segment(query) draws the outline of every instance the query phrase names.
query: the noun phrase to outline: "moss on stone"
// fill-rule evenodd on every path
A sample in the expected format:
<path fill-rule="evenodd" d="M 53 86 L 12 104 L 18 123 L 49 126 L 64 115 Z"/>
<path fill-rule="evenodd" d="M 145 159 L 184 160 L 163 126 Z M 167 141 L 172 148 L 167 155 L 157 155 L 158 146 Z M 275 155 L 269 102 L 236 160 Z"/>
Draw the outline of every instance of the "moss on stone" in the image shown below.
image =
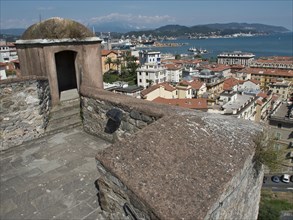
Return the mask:
<path fill-rule="evenodd" d="M 51 18 L 47 20 L 42 21 L 31 26 L 25 31 L 21 38 L 22 40 L 41 39 L 60 39 L 67 38 L 82 39 L 88 37 L 94 37 L 94 34 L 87 28 L 83 25 L 75 21 L 61 18 L 58 18 L 54 17 L 56 18 Z"/>

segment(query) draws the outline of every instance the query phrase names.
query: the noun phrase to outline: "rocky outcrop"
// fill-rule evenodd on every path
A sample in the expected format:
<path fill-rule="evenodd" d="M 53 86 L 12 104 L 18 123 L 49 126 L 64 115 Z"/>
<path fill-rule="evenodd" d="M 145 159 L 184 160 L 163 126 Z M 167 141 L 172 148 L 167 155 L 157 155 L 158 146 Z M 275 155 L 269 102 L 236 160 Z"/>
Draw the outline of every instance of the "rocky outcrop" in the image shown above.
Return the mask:
<path fill-rule="evenodd" d="M 17 80 L 14 82 L 1 82 L 0 87 L 0 143 L 1 141 L 0 150 L 4 150 L 10 147 L 22 144 L 24 141 L 28 141 L 36 138 L 43 134 L 48 121 L 50 94 L 49 85 L 47 80 Z"/>

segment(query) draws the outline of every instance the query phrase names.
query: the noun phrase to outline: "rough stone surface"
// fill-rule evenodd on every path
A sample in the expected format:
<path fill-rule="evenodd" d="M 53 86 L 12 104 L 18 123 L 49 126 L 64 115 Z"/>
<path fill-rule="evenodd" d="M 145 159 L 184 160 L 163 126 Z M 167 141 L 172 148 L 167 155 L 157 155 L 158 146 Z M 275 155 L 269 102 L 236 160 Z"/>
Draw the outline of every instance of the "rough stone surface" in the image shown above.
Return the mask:
<path fill-rule="evenodd" d="M 10 147 L 15 146 L 38 137 L 44 133 L 44 130 L 48 122 L 49 107 L 50 99 L 50 93 L 48 81 L 44 80 L 29 80 L 25 81 L 21 81 L 13 83 L 0 83 L 0 123 L 1 121 L 0 130 L 0 150 L 4 150 Z"/>
<path fill-rule="evenodd" d="M 138 111 L 134 110 L 129 111 L 129 108 L 126 106 L 122 106 L 121 104 L 117 105 L 114 103 L 105 102 L 93 99 L 93 98 L 82 97 L 81 100 L 83 124 L 85 130 L 90 133 L 96 135 L 109 141 L 114 142 L 122 139 L 132 134 L 145 127 L 149 124 L 156 120 L 154 116 L 151 115 L 149 116 Z M 121 123 L 119 127 L 115 132 L 110 134 L 105 132 L 109 118 L 106 114 L 110 109 L 117 109 L 122 112 L 122 118 Z"/>
<path fill-rule="evenodd" d="M 255 145 L 254 140 L 262 131 L 262 127 L 251 122 L 230 117 L 194 111 L 189 111 L 177 108 L 171 108 L 164 113 L 164 106 L 151 106 L 150 102 L 134 100 L 118 96 L 108 97 L 107 93 L 97 92 L 90 99 L 83 97 L 88 101 L 85 109 L 103 109 L 97 112 L 102 112 L 115 106 L 129 114 L 134 108 L 136 112 L 127 120 L 128 124 L 122 125 L 126 128 L 130 125 L 137 124 L 138 115 L 144 114 L 153 117 L 156 113 L 161 115 L 149 125 L 131 135 L 121 139 L 96 156 L 98 168 L 100 175 L 99 182 L 102 209 L 118 212 L 126 202 L 134 210 L 138 217 L 149 219 L 235 219 L 243 218 L 256 220 L 263 172 L 255 166 L 253 158 Z M 149 103 L 147 111 L 141 111 L 141 106 Z M 89 120 L 101 120 L 94 113 Z M 101 105 L 98 108 L 90 105 L 97 102 Z M 94 91 L 87 91 L 86 97 Z M 86 120 L 89 115 L 84 115 Z"/>

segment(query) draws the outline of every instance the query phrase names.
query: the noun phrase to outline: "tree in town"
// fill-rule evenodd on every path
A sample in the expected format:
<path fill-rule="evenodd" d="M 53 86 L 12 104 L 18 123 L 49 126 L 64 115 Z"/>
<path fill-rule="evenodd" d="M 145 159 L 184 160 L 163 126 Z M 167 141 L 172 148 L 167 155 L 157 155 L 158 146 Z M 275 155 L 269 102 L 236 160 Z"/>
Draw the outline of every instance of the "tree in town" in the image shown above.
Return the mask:
<path fill-rule="evenodd" d="M 108 65 L 109 65 L 109 70 L 111 66 L 111 65 L 113 62 L 111 58 L 112 57 L 108 57 L 105 61 L 105 64 Z"/>

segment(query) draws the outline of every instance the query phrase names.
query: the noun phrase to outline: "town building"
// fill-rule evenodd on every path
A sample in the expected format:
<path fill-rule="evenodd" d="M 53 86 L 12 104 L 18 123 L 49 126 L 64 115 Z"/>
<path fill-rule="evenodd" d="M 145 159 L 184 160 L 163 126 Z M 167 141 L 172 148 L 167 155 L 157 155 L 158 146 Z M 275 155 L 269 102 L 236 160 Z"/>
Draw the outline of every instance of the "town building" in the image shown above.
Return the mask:
<path fill-rule="evenodd" d="M 271 82 L 269 85 L 269 90 L 270 90 L 275 94 L 279 94 L 283 100 L 287 100 L 293 92 L 293 82 L 281 81 L 279 82 Z"/>
<path fill-rule="evenodd" d="M 103 74 L 108 71 L 111 70 L 117 70 L 117 72 L 119 67 L 116 63 L 115 65 L 115 61 L 117 61 L 118 57 L 118 51 L 112 50 L 101 50 L 102 68 L 102 72 Z"/>
<path fill-rule="evenodd" d="M 268 90 L 269 88 L 269 86 L 272 82 L 281 81 L 293 82 L 293 70 L 283 69 L 260 68 L 246 68 L 246 69 L 242 71 L 245 72 L 248 76 L 247 78 L 258 81 L 260 82 L 260 86 L 261 90 Z"/>
<path fill-rule="evenodd" d="M 141 92 L 143 89 L 143 87 L 142 86 L 132 85 L 128 85 L 126 86 L 115 86 L 107 88 L 105 88 L 105 90 L 110 91 L 115 93 L 127 95 L 136 98 L 141 98 Z"/>
<path fill-rule="evenodd" d="M 282 152 L 284 159 L 283 164 L 286 166 L 282 166 L 281 171 L 284 172 L 292 171 L 293 161 L 293 135 L 292 131 L 293 125 L 293 104 L 289 102 L 279 102 L 279 104 L 277 107 L 268 118 L 270 129 L 271 130 L 275 149 L 281 152 Z"/>
<path fill-rule="evenodd" d="M 246 80 L 244 81 L 239 81 L 238 88 L 237 90 L 240 92 L 242 92 L 252 94 L 256 94 L 260 92 L 260 82 L 255 80 Z"/>
<path fill-rule="evenodd" d="M 222 52 L 221 54 L 217 55 L 218 64 L 235 65 L 235 64 L 240 65 L 249 66 L 252 61 L 253 61 L 255 56 L 254 54 L 240 51 L 236 51 L 232 52 Z"/>
<path fill-rule="evenodd" d="M 264 57 L 253 61 L 250 65 L 250 67 L 255 68 L 263 68 L 278 69 L 282 69 L 293 70 L 293 57 L 281 57 L 278 56 L 274 57 Z"/>
<path fill-rule="evenodd" d="M 192 98 L 198 98 L 203 97 L 203 96 L 207 91 L 206 83 L 202 82 L 199 80 L 193 80 L 189 81 L 185 80 L 183 80 L 178 84 L 183 85 L 190 86 L 192 91 Z"/>
<path fill-rule="evenodd" d="M 171 64 L 164 64 L 166 74 L 167 78 L 167 81 L 173 83 L 178 83 L 182 78 L 182 69 L 181 65 Z"/>
<path fill-rule="evenodd" d="M 150 63 L 160 65 L 161 63 L 161 56 L 160 52 L 155 51 L 151 51 L 143 50 L 139 52 L 139 61 L 141 65 L 143 65 L 147 63 Z"/>
<path fill-rule="evenodd" d="M 0 62 L 11 62 L 18 59 L 16 48 L 14 43 L 7 42 L 5 41 L 1 41 L 0 46 Z"/>
<path fill-rule="evenodd" d="M 178 93 L 175 87 L 166 82 L 155 85 L 154 85 L 146 89 L 141 92 L 141 98 L 144 99 L 151 101 L 159 97 L 163 98 L 170 99 L 178 98 Z"/>
<path fill-rule="evenodd" d="M 166 81 L 167 79 L 165 68 L 155 63 L 146 63 L 140 67 L 136 70 L 137 74 L 137 85 L 139 86 L 143 86 L 144 88 L 148 88 L 149 86 L 161 83 Z"/>
<path fill-rule="evenodd" d="M 191 85 L 187 84 L 183 82 L 181 82 L 176 85 L 176 89 L 178 93 L 178 99 L 191 99 L 193 96 L 192 88 Z"/>
<path fill-rule="evenodd" d="M 2 80 L 7 79 L 6 72 L 6 64 L 2 62 L 0 62 L 0 80 Z"/>

